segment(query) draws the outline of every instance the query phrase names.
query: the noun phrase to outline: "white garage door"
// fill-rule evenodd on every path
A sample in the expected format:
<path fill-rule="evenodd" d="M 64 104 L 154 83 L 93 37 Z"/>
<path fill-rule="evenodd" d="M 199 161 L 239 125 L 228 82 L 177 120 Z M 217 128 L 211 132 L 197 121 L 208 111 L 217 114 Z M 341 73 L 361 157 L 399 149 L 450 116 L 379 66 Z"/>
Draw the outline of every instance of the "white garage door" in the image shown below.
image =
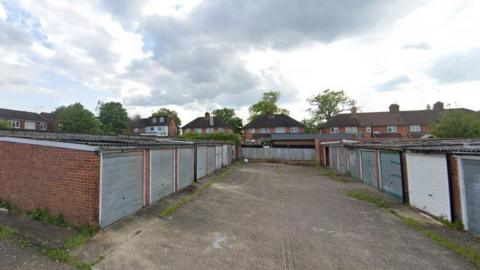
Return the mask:
<path fill-rule="evenodd" d="M 451 221 L 450 199 L 446 155 L 425 155 L 421 154 L 407 153 L 406 157 L 407 163 L 408 184 L 409 192 L 410 204 L 415 207 L 426 212 L 438 217 L 443 217 Z"/>
<path fill-rule="evenodd" d="M 110 153 L 102 155 L 101 198 L 100 227 L 105 227 L 126 216 L 142 208 L 143 206 L 143 152 L 134 152 L 130 153 Z"/>

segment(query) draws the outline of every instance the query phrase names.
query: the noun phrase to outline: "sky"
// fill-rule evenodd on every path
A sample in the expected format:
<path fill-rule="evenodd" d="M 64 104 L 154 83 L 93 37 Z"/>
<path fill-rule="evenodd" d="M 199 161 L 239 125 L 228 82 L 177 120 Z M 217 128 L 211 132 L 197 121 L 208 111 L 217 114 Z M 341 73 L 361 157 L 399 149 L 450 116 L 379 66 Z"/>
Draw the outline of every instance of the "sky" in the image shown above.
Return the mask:
<path fill-rule="evenodd" d="M 54 110 L 58 106 L 80 102 L 94 112 L 98 102 L 121 101 L 128 110 L 130 116 L 137 114 L 146 117 L 161 107 L 177 110 L 184 124 L 208 111 L 225 107 L 234 108 L 240 117 L 248 118 L 248 106 L 256 102 L 266 90 L 275 90 L 281 93 L 280 106 L 289 110 L 292 117 L 301 120 L 309 117 L 307 99 L 326 89 L 343 90 L 356 101 L 360 111 L 385 111 L 392 102 L 399 104 L 401 110 L 423 109 L 440 100 L 450 107 L 464 107 L 480 111 L 480 0 L 335 0 L 250 0 L 234 1 L 212 0 L 94 0 L 90 1 L 30 0 L 0 0 L 0 107 L 38 112 Z"/>

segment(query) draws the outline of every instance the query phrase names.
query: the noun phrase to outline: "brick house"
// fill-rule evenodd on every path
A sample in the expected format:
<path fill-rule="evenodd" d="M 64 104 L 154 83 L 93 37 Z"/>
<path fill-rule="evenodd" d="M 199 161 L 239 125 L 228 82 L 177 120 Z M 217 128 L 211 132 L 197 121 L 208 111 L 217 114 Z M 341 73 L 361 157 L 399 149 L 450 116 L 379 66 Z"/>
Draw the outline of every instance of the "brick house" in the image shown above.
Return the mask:
<path fill-rule="evenodd" d="M 177 124 L 174 119 L 169 117 L 163 116 L 159 116 L 155 117 L 153 116 L 146 118 L 133 120 L 131 123 L 131 129 L 133 133 L 147 135 L 153 135 L 161 137 L 172 137 L 178 135 L 178 129 Z"/>
<path fill-rule="evenodd" d="M 11 129 L 28 130 L 36 130 L 45 131 L 49 129 L 48 124 L 49 120 L 44 117 L 40 114 L 31 112 L 14 110 L 0 108 L 0 119 L 4 120 L 9 122 Z M 53 125 L 52 129 L 56 128 Z"/>
<path fill-rule="evenodd" d="M 226 123 L 219 117 L 210 115 L 210 113 L 206 112 L 204 117 L 199 117 L 190 122 L 182 127 L 183 134 L 196 133 L 203 134 L 224 133 L 229 134 L 233 133 L 233 129 L 230 125 Z"/>
<path fill-rule="evenodd" d="M 376 112 L 358 113 L 356 107 L 351 108 L 351 113 L 344 113 L 338 114 L 325 123 L 321 129 L 321 133 L 326 134 L 336 134 L 340 133 L 355 134 L 360 137 L 367 138 L 393 138 L 397 137 L 410 138 L 418 138 L 431 132 L 431 125 L 438 120 L 443 111 L 462 110 L 468 112 L 474 112 L 469 110 L 461 108 L 457 109 L 444 109 L 444 105 L 441 101 L 434 104 L 433 109 L 405 111 L 400 111 L 399 105 L 395 104 L 391 104 L 388 112 Z"/>
<path fill-rule="evenodd" d="M 251 144 L 260 144 L 266 140 L 270 140 L 271 134 L 280 133 L 305 133 L 305 126 L 300 122 L 294 119 L 287 115 L 283 114 L 268 114 L 259 116 L 244 126 L 243 131 L 243 139 L 244 143 Z"/>

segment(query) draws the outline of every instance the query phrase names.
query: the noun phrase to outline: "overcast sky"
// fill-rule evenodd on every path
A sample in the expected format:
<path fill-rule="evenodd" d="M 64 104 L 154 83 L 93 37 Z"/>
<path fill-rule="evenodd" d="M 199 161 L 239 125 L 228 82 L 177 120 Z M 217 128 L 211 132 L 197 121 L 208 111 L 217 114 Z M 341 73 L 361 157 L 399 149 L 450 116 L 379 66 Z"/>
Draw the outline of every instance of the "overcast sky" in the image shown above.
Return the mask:
<path fill-rule="evenodd" d="M 130 114 L 148 115 L 162 106 L 177 110 L 184 124 L 207 111 L 222 107 L 232 107 L 245 119 L 248 115 L 248 106 L 257 101 L 265 90 L 274 89 L 281 92 L 281 105 L 291 111 L 291 115 L 299 120 L 308 117 L 306 99 L 324 89 L 343 89 L 358 102 L 361 111 L 385 111 L 390 103 L 398 103 L 401 109 L 421 109 L 440 100 L 453 107 L 466 107 L 480 111 L 480 1 L 476 0 L 375 0 L 247 0 L 235 1 L 213 0 L 147 0 L 47 1 L 29 0 L 21 1 L 0 0 L 0 107 L 33 111 L 50 111 L 61 105 L 80 102 L 93 111 L 98 101 L 121 101 L 128 109 Z"/>

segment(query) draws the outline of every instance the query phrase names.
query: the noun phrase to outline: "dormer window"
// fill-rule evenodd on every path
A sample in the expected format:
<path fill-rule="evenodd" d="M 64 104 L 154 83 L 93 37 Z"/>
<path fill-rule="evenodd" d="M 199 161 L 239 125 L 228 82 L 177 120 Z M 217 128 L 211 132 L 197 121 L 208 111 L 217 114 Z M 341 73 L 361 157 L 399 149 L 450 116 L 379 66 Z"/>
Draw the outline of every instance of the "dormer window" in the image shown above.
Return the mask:
<path fill-rule="evenodd" d="M 164 121 L 164 117 L 160 117 L 159 120 L 160 123 L 163 123 Z"/>
<path fill-rule="evenodd" d="M 157 122 L 157 118 L 153 117 L 152 119 L 152 123 L 156 123 Z"/>

